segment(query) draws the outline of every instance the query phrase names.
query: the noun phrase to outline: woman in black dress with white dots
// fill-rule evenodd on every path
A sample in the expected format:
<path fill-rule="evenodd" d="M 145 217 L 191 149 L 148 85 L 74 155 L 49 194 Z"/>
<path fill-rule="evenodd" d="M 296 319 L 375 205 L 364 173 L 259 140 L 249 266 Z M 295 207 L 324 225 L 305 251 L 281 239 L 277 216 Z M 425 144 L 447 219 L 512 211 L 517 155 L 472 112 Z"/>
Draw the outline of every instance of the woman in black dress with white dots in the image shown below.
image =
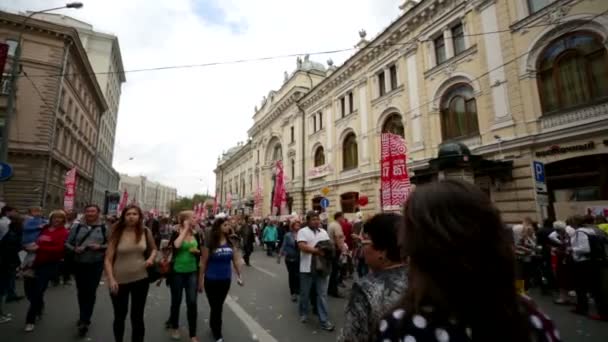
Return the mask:
<path fill-rule="evenodd" d="M 400 237 L 403 256 L 409 260 L 409 286 L 397 309 L 391 311 L 379 322 L 378 341 L 420 342 L 435 341 L 441 342 L 480 341 L 505 342 L 545 342 L 559 341 L 559 334 L 551 320 L 538 310 L 529 298 L 517 295 L 515 286 L 514 253 L 512 242 L 497 210 L 486 195 L 474 185 L 463 181 L 446 180 L 418 187 L 411 195 L 404 208 L 405 228 Z"/>

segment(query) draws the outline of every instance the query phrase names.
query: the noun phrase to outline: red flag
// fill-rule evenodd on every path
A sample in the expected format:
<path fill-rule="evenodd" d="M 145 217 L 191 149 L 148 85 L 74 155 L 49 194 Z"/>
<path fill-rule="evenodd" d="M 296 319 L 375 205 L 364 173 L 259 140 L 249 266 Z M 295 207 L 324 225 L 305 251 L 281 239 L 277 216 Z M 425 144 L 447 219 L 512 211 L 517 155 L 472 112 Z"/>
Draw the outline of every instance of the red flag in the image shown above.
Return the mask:
<path fill-rule="evenodd" d="M 8 55 L 9 45 L 5 43 L 0 43 L 0 86 L 2 83 L 2 78 L 4 71 Z M 10 78 L 6 81 L 10 82 Z"/>
<path fill-rule="evenodd" d="M 276 170 L 275 183 L 273 203 L 273 214 L 274 214 L 281 215 L 285 214 L 286 200 L 286 193 L 285 184 L 284 171 L 282 161 L 278 160 L 276 163 Z"/>
<path fill-rule="evenodd" d="M 405 141 L 400 135 L 389 133 L 383 133 L 381 137 L 381 205 L 384 210 L 399 210 L 409 195 L 411 183 L 410 182 L 406 162 L 406 153 L 407 151 Z"/>
<path fill-rule="evenodd" d="M 231 193 L 228 193 L 227 195 L 226 202 L 225 204 L 228 209 L 231 209 L 232 205 L 232 197 Z"/>
<path fill-rule="evenodd" d="M 76 185 L 76 168 L 74 167 L 67 172 L 65 176 L 65 180 L 64 182 L 66 190 L 64 196 L 64 210 L 68 212 L 74 210 L 74 204 Z"/>
<path fill-rule="evenodd" d="M 119 215 L 120 215 L 126 206 L 128 202 L 128 195 L 129 197 L 127 190 L 124 190 L 119 203 L 118 210 L 117 210 Z"/>

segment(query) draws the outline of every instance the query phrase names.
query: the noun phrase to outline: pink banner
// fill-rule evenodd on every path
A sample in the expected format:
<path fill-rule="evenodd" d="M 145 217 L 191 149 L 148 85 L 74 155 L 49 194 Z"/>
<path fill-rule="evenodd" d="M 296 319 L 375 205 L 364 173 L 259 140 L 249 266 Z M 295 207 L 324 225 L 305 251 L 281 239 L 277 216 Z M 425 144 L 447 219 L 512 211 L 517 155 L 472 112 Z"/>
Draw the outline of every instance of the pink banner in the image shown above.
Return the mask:
<path fill-rule="evenodd" d="M 76 168 L 74 167 L 67 172 L 65 176 L 65 182 L 64 182 L 66 190 L 64 196 L 64 210 L 69 212 L 74 209 L 74 204 L 76 185 Z"/>
<path fill-rule="evenodd" d="M 128 202 L 128 193 L 125 189 L 120 200 L 117 212 L 120 215 L 126 206 Z"/>
<path fill-rule="evenodd" d="M 232 207 L 232 197 L 231 193 L 228 193 L 227 196 L 225 206 L 229 209 L 233 208 Z"/>
<path fill-rule="evenodd" d="M 276 168 L 275 185 L 273 203 L 273 215 L 281 215 L 285 214 L 286 200 L 286 195 L 285 182 L 284 171 L 282 161 L 278 160 L 276 163 Z"/>
<path fill-rule="evenodd" d="M 409 194 L 411 185 L 408 174 L 406 162 L 407 158 L 406 153 L 407 151 L 405 141 L 400 135 L 389 133 L 383 133 L 381 137 L 381 205 L 383 210 L 392 211 L 401 209 L 402 204 L 406 201 Z"/>
<path fill-rule="evenodd" d="M 254 216 L 257 217 L 261 217 L 262 196 L 262 192 L 261 188 L 258 183 L 254 197 Z"/>

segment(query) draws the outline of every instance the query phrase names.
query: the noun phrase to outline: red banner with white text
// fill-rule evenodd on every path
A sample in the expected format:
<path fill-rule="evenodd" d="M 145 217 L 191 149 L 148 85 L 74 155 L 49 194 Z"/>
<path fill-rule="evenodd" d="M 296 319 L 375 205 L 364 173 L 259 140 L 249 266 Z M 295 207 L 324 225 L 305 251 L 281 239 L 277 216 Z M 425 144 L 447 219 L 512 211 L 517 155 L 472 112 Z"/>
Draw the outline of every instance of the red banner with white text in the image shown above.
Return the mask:
<path fill-rule="evenodd" d="M 409 194 L 411 185 L 406 165 L 407 157 L 407 151 L 404 138 L 399 135 L 388 133 L 383 133 L 381 137 L 381 205 L 383 210 L 388 211 L 398 211 L 406 200 Z"/>
<path fill-rule="evenodd" d="M 71 212 L 74 208 L 74 204 L 76 185 L 76 168 L 74 167 L 67 172 L 65 176 L 65 180 L 64 182 L 66 190 L 64 196 L 64 211 Z"/>

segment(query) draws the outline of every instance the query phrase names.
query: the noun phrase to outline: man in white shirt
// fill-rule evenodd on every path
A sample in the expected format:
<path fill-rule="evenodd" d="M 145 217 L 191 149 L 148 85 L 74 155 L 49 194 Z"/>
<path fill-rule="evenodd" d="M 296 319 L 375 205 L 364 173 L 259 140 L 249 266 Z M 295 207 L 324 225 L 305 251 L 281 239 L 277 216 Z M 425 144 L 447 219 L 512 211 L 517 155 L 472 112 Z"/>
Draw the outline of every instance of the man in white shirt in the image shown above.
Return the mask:
<path fill-rule="evenodd" d="M 312 211 L 306 214 L 307 226 L 302 228 L 298 231 L 297 238 L 298 246 L 300 250 L 300 296 L 299 307 L 300 319 L 302 323 L 306 323 L 309 309 L 309 299 L 311 288 L 314 284 L 317 294 L 317 306 L 318 314 L 322 329 L 329 331 L 335 330 L 333 324 L 329 322 L 328 317 L 327 295 L 329 275 L 322 276 L 316 274 L 312 268 L 312 263 L 313 255 L 318 256 L 323 256 L 322 251 L 315 247 L 319 241 L 329 241 L 330 239 L 326 231 L 320 228 L 320 221 L 318 213 Z"/>

